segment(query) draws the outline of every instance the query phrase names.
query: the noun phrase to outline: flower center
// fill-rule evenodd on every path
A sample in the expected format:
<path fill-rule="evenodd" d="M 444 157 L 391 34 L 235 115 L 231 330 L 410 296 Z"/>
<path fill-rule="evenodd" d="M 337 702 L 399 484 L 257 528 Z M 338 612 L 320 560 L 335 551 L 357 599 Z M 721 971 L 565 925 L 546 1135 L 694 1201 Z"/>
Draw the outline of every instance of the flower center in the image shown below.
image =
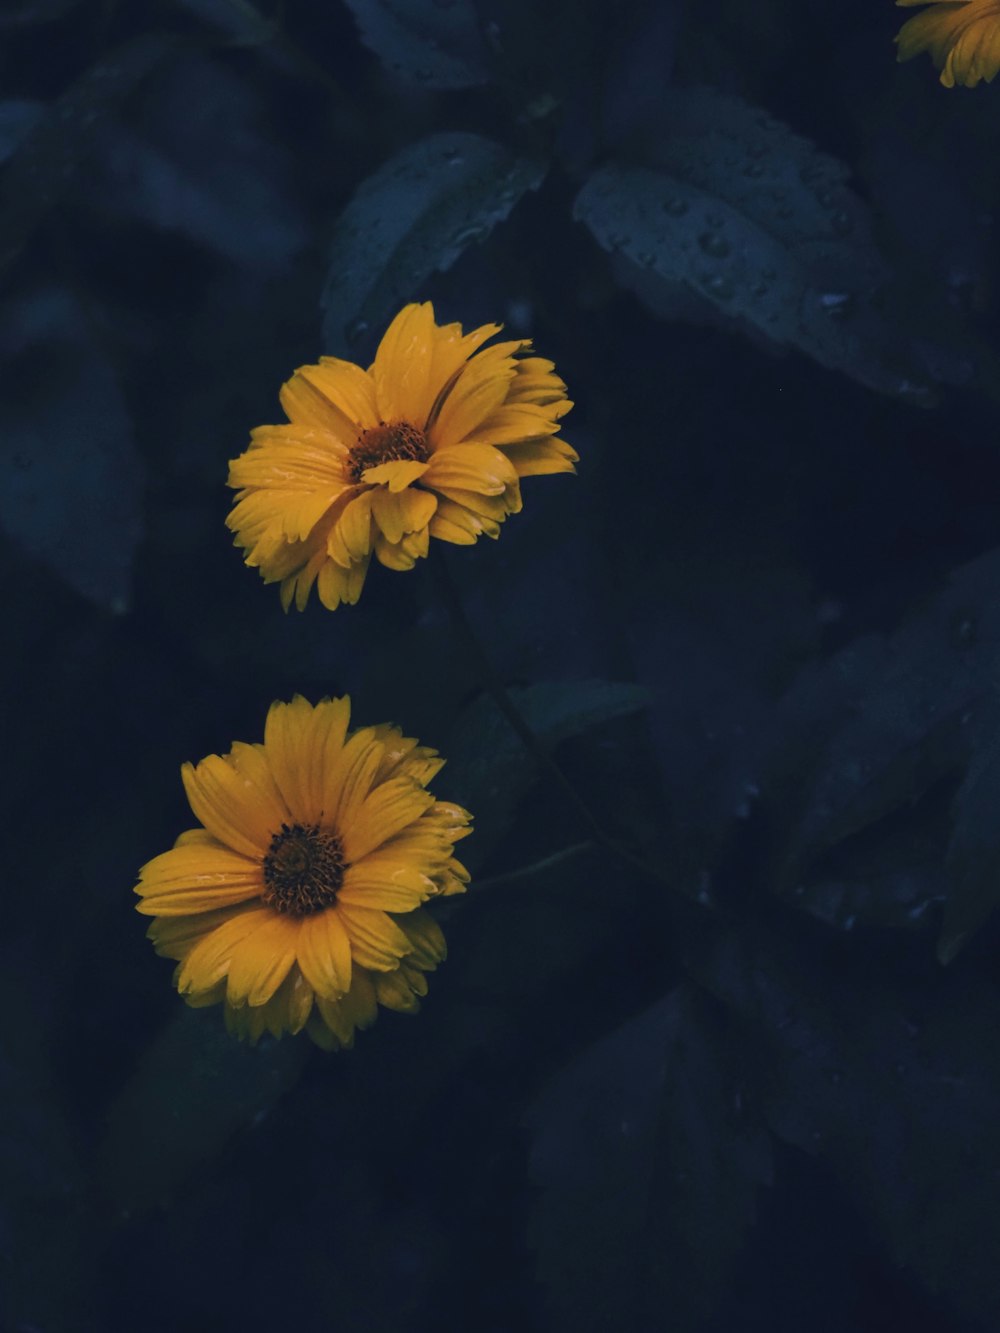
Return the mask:
<path fill-rule="evenodd" d="M 351 449 L 349 459 L 349 472 L 353 481 L 360 482 L 365 469 L 393 461 L 405 461 L 426 462 L 431 455 L 424 432 L 419 428 L 405 421 L 381 422 L 376 426 L 363 431 Z"/>
<path fill-rule="evenodd" d="M 340 840 L 333 833 L 320 833 L 317 825 L 306 826 L 282 824 L 281 831 L 274 835 L 263 863 L 264 888 L 261 896 L 264 903 L 279 913 L 302 917 L 318 912 L 334 904 L 341 886 L 346 865 Z"/>

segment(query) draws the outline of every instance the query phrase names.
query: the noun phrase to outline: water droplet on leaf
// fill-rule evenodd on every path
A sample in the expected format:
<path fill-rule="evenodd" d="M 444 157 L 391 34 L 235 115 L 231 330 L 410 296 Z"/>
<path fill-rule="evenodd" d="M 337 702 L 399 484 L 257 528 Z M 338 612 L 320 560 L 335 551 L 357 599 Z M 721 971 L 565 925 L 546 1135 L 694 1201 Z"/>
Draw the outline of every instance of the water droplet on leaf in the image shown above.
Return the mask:
<path fill-rule="evenodd" d="M 730 254 L 730 246 L 724 237 L 715 232 L 708 232 L 699 237 L 699 243 L 704 253 L 714 257 L 723 258 Z"/>

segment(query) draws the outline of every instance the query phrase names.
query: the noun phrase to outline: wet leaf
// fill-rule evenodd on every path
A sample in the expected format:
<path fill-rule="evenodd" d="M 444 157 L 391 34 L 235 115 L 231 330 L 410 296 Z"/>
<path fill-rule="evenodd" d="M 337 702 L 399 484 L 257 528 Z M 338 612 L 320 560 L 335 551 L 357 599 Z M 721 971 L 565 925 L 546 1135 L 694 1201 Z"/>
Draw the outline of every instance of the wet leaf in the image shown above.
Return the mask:
<path fill-rule="evenodd" d="M 277 33 L 277 23 L 272 19 L 267 17 L 254 5 L 247 0 L 176 0 L 180 5 L 205 21 L 230 34 L 234 41 L 245 46 L 266 45 Z"/>
<path fill-rule="evenodd" d="M 985 712 L 976 740 L 974 756 L 952 806 L 954 826 L 947 859 L 948 888 L 939 953 L 942 962 L 951 962 L 969 938 L 988 918 L 1000 902 L 1000 723 L 1000 709 L 994 699 Z"/>
<path fill-rule="evenodd" d="M 102 133 L 95 177 L 88 186 L 88 199 L 113 218 L 136 216 L 168 231 L 176 231 L 234 261 L 268 274 L 283 271 L 306 240 L 306 227 L 294 204 L 285 157 L 266 130 L 263 112 L 250 87 L 220 62 L 190 55 L 173 63 L 149 82 L 138 117 L 106 126 Z M 184 113 L 190 104 L 200 107 L 197 120 Z"/>
<path fill-rule="evenodd" d="M 761 934 L 752 939 L 731 937 L 699 969 L 713 991 L 740 1015 L 742 1042 L 768 1122 L 777 1135 L 800 1150 L 824 1158 L 840 1187 L 846 1188 L 891 1261 L 910 1270 L 931 1291 L 946 1293 L 963 1312 L 993 1328 L 1000 1317 L 1000 1274 L 995 1259 L 1000 1243 L 1000 1142 L 995 1111 L 1000 1097 L 1000 1054 L 993 1036 L 1000 1021 L 1000 1002 L 995 989 L 958 970 L 921 976 L 911 981 L 868 975 L 858 960 L 804 952 L 802 939 L 787 944 Z"/>
<path fill-rule="evenodd" d="M 433 89 L 458 89 L 471 87 L 485 82 L 487 77 L 487 55 L 472 0 L 448 0 L 444 3 L 428 3 L 424 0 L 346 0 L 358 26 L 363 43 L 375 53 L 389 70 L 409 82 Z"/>
<path fill-rule="evenodd" d="M 529 1233 L 557 1320 L 556 1326 L 584 1333 L 622 1327 L 656 1328 L 669 1310 L 669 1326 L 679 1333 L 697 1328 L 722 1294 L 747 1229 L 754 1221 L 757 1190 L 772 1179 L 769 1138 L 737 1110 L 738 1085 L 728 1065 L 729 1044 L 718 1020 L 695 991 L 682 987 L 590 1048 L 544 1090 L 526 1117 L 532 1134 L 530 1173 L 539 1193 Z"/>
<path fill-rule="evenodd" d="M 65 12 L 79 4 L 81 0 L 7 0 L 0 14 L 0 29 L 24 27 L 51 21 L 58 18 Z"/>
<path fill-rule="evenodd" d="M 16 150 L 45 113 L 44 103 L 21 99 L 10 99 L 0 103 L 0 163 L 5 162 Z"/>
<path fill-rule="evenodd" d="M 69 189 L 96 146 L 101 130 L 125 99 L 175 47 L 177 40 L 165 34 L 147 33 L 112 49 L 93 65 L 52 104 L 18 148 L 0 177 L 0 280 L 4 275 L 37 224 Z"/>
<path fill-rule="evenodd" d="M 27 959 L 23 940 L 2 959 L 2 1005 L 5 1021 L 0 1040 L 0 1321 L 5 1329 L 49 1328 L 83 1329 L 87 1322 L 81 1313 L 93 1296 L 89 1286 L 95 1271 L 93 1219 L 84 1222 L 84 1177 L 77 1138 L 48 1058 L 52 1035 L 43 1018 L 45 1003 L 37 979 L 44 973 L 38 958 Z M 60 1282 L 52 1281 L 51 1258 L 54 1251 L 59 1254 Z"/>
<path fill-rule="evenodd" d="M 254 1126 L 296 1082 L 311 1048 L 307 1038 L 262 1039 L 255 1047 L 238 1041 L 226 1032 L 219 1006 L 208 1009 L 181 1008 L 153 1040 L 109 1112 L 106 1135 L 101 1150 L 102 1178 L 114 1205 L 126 1214 L 168 1202 L 201 1166 L 213 1159 L 236 1133 Z"/>
<path fill-rule="evenodd" d="M 114 368 L 102 352 L 82 309 L 62 290 L 46 289 L 0 308 L 0 347 L 7 355 L 0 381 L 4 402 L 0 457 L 0 524 L 7 535 L 69 585 L 108 610 L 122 611 L 128 605 L 132 561 L 141 531 L 141 466 L 135 445 L 133 427 Z"/>
<path fill-rule="evenodd" d="M 490 697 L 483 696 L 468 708 L 457 721 L 448 747 L 447 788 L 449 797 L 475 813 L 475 837 L 462 847 L 462 859 L 476 865 L 483 863 L 508 827 L 518 802 L 539 776 L 536 763 Z M 523 689 L 510 689 L 510 697 L 546 750 L 599 724 L 637 712 L 645 706 L 648 698 L 645 690 L 635 684 L 598 681 L 543 682 Z"/>
<path fill-rule="evenodd" d="M 369 333 L 382 329 L 403 303 L 420 298 L 422 286 L 433 272 L 448 269 L 470 244 L 484 240 L 496 224 L 506 218 L 527 189 L 537 189 L 546 168 L 538 161 L 519 157 L 483 136 L 465 133 L 441 133 L 430 136 L 402 150 L 359 187 L 337 223 L 331 245 L 329 271 L 322 298 L 325 352 L 348 357 Z"/>
<path fill-rule="evenodd" d="M 927 388 L 917 381 L 914 354 L 903 331 L 894 327 L 881 309 L 888 275 L 872 238 L 870 221 L 862 201 L 846 186 L 847 169 L 773 119 L 738 99 L 705 88 L 684 90 L 670 95 L 668 128 L 647 150 L 650 167 L 610 163 L 592 175 L 576 199 L 574 214 L 608 251 L 629 261 L 619 274 L 658 315 L 696 318 L 698 307 L 725 321 L 739 322 L 778 346 L 793 347 L 872 388 L 916 402 L 929 400 Z"/>
<path fill-rule="evenodd" d="M 874 637 L 850 646 L 825 665 L 806 674 L 784 701 L 776 732 L 785 738 L 771 755 L 765 793 L 777 815 L 791 826 L 781 853 L 778 887 L 786 891 L 798 882 L 805 869 L 836 846 L 926 793 L 936 783 L 961 771 L 991 698 L 1000 669 L 1000 553 L 995 551 L 957 570 L 947 585 L 894 634 L 885 639 Z"/>

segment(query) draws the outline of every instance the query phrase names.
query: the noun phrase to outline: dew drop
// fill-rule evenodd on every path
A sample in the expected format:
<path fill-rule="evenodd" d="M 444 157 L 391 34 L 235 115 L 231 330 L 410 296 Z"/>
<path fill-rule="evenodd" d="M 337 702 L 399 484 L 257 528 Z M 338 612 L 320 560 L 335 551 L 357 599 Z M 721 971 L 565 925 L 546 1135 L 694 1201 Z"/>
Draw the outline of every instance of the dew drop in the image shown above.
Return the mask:
<path fill-rule="evenodd" d="M 715 275 L 705 282 L 706 290 L 713 296 L 721 300 L 731 299 L 735 294 L 735 287 L 730 279 L 722 275 Z"/>
<path fill-rule="evenodd" d="M 844 319 L 852 313 L 854 306 L 854 299 L 850 293 L 840 292 L 827 292 L 821 294 L 818 299 L 818 304 L 823 312 L 832 319 Z"/>
<path fill-rule="evenodd" d="M 349 344 L 353 346 L 358 344 L 368 331 L 370 326 L 368 322 L 361 318 L 357 318 L 348 324 L 345 328 L 345 336 Z"/>
<path fill-rule="evenodd" d="M 730 247 L 726 239 L 716 232 L 708 232 L 699 237 L 699 243 L 702 250 L 711 257 L 723 258 L 729 255 Z"/>
<path fill-rule="evenodd" d="M 960 646 L 968 646 L 976 641 L 978 630 L 977 621 L 971 617 L 962 617 L 955 627 L 955 637 Z"/>

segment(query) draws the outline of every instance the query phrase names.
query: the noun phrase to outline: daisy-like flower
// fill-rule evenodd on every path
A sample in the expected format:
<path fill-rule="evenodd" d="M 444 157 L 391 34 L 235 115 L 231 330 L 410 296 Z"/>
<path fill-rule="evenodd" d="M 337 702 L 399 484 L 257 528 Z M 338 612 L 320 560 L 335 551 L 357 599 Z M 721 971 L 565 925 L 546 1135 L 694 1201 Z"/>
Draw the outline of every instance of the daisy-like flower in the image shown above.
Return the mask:
<path fill-rule="evenodd" d="M 279 395 L 289 423 L 255 428 L 248 450 L 230 464 L 229 485 L 239 491 L 227 521 L 249 565 L 258 567 L 266 582 L 280 582 L 282 603 L 304 609 L 313 586 L 327 609 L 358 601 L 372 554 L 390 569 L 408 570 L 427 553 L 430 537 L 471 545 L 483 534 L 496 538 L 504 517 L 521 509 L 520 477 L 572 471 L 578 454 L 558 436 L 560 418 L 572 407 L 551 361 L 530 354 L 529 339 L 482 345 L 501 330 L 491 323 L 464 335 L 460 324 L 437 325 L 431 303 L 407 305 L 390 324 L 368 369 L 330 356 L 296 370 Z"/>
<path fill-rule="evenodd" d="M 925 51 L 929 52 L 940 75 L 940 82 L 949 88 L 958 83 L 972 88 L 982 80 L 991 81 L 1000 69 L 1000 0 L 895 0 L 901 7 L 927 3 L 929 7 L 906 22 L 896 38 L 899 61 L 905 61 Z"/>
<path fill-rule="evenodd" d="M 138 911 L 154 917 L 148 933 L 158 952 L 178 961 L 174 984 L 193 1007 L 224 1002 L 229 1029 L 254 1041 L 266 1030 L 277 1036 L 305 1029 L 317 1043 L 329 1049 L 352 1045 L 354 1030 L 371 1024 L 379 1004 L 408 1013 L 427 990 L 424 974 L 446 956 L 441 929 L 421 906 L 426 900 L 463 891 L 469 875 L 452 854 L 454 842 L 470 833 L 468 813 L 425 790 L 445 761 L 389 724 L 348 731 L 350 699 L 323 700 L 314 707 L 298 695 L 289 703 L 274 702 L 268 713 L 263 744 L 235 743 L 229 753 L 182 766 L 182 777 L 191 808 L 201 826 L 180 835 L 173 849 L 152 859 L 140 872 Z"/>

